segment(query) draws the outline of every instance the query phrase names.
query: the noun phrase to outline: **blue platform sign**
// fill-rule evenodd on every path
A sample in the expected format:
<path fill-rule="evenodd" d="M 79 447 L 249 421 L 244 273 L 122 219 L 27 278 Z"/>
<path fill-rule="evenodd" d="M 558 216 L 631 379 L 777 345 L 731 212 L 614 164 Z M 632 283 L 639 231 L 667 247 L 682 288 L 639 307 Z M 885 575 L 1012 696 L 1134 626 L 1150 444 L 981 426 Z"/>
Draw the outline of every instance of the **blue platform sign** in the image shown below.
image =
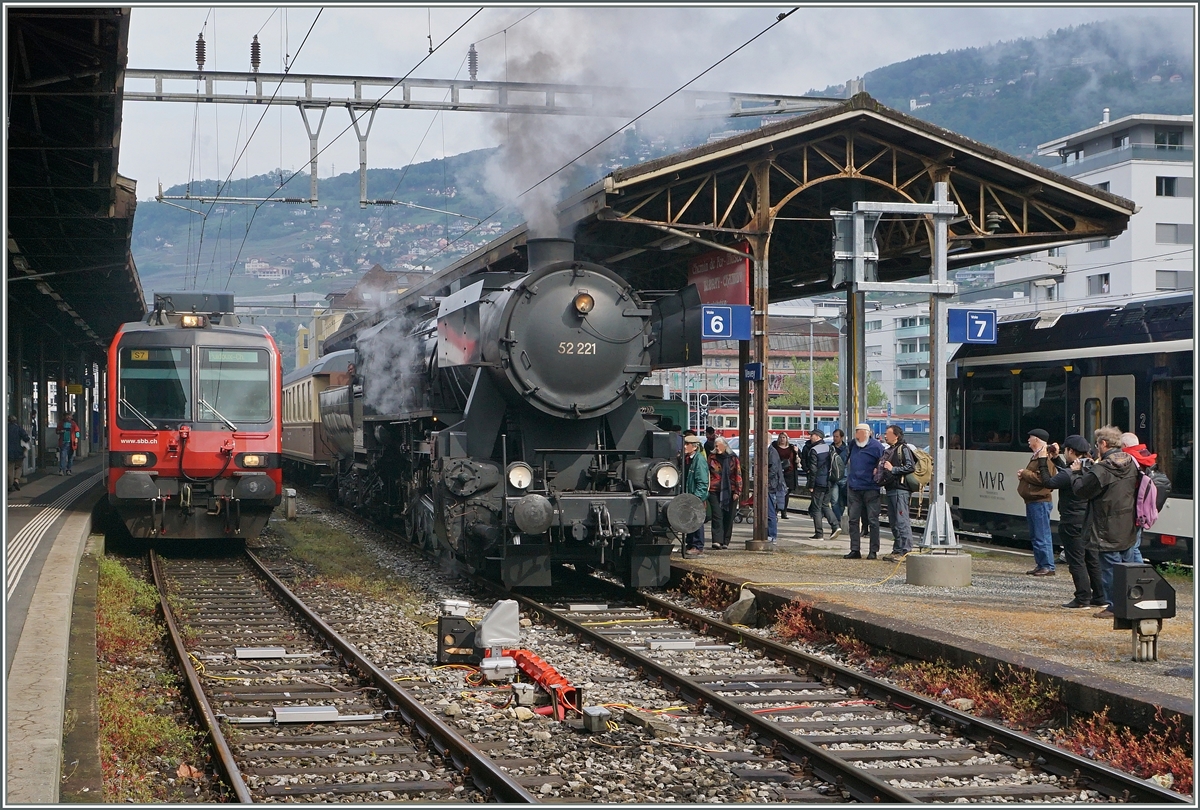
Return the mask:
<path fill-rule="evenodd" d="M 704 305 L 702 309 L 702 340 L 749 340 L 751 336 L 751 307 L 747 305 Z"/>
<path fill-rule="evenodd" d="M 749 381 L 759 381 L 763 380 L 763 370 L 762 363 L 758 362 L 751 362 L 745 364 L 743 371 L 743 378 Z"/>
<path fill-rule="evenodd" d="M 997 343 L 997 315 L 995 310 L 978 310 L 952 309 L 947 312 L 949 317 L 948 328 L 948 340 L 952 343 L 993 344 Z"/>

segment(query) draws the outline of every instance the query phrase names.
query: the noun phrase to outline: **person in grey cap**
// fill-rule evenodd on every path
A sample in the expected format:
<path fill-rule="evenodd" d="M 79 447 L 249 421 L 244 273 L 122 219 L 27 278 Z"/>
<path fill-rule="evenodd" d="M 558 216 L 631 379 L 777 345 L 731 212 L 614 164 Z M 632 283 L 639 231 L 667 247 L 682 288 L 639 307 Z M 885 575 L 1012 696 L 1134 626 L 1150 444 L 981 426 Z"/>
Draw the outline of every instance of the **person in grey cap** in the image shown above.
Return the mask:
<path fill-rule="evenodd" d="M 1028 432 L 1028 445 L 1033 453 L 1026 467 L 1018 472 L 1018 495 L 1025 501 L 1028 526 L 1035 563 L 1035 568 L 1025 573 L 1036 576 L 1054 576 L 1056 572 L 1050 523 L 1050 513 L 1053 507 L 1052 490 L 1042 485 L 1039 465 L 1041 457 L 1045 456 L 1049 439 L 1048 431 L 1038 428 Z"/>
<path fill-rule="evenodd" d="M 1081 435 L 1070 435 L 1063 442 L 1064 454 L 1060 457 L 1057 445 L 1050 444 L 1045 455 L 1038 457 L 1040 479 L 1043 486 L 1059 491 L 1058 512 L 1058 537 L 1065 550 L 1068 569 L 1074 583 L 1074 598 L 1061 606 L 1070 609 L 1085 609 L 1107 606 L 1102 588 L 1099 546 L 1088 543 L 1084 535 L 1088 504 L 1087 500 L 1075 494 L 1071 485 L 1074 475 L 1069 467 L 1077 461 L 1089 457 L 1091 447 Z"/>

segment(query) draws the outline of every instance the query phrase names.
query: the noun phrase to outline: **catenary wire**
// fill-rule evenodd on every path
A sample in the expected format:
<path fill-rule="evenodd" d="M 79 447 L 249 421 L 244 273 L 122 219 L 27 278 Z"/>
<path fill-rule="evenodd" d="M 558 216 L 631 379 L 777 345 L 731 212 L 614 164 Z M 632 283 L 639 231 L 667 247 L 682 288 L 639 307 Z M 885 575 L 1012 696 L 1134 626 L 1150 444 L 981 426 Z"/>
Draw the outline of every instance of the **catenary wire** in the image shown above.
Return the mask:
<path fill-rule="evenodd" d="M 780 14 L 774 22 L 673 91 L 593 145 L 519 194 L 518 199 L 524 196 L 566 169 L 624 130 L 629 126 L 647 115 L 699 79 L 767 33 L 797 11 L 797 6 L 786 12 Z M 510 207 L 511 203 L 505 203 L 484 218 L 430 257 L 432 259 L 446 252 L 452 246 L 481 226 L 483 222 L 489 221 L 502 211 Z"/>
<path fill-rule="evenodd" d="M 411 74 L 476 17 L 482 12 L 484 8 L 480 8 L 475 11 L 428 54 L 424 56 L 400 79 L 371 105 L 363 109 L 360 115 L 352 120 L 352 124 L 341 131 L 323 148 L 317 151 L 317 156 L 323 153 L 350 130 L 361 118 L 369 113 L 378 109 L 378 105 L 392 92 L 404 82 Z M 300 173 L 294 171 L 288 178 L 283 181 L 277 189 L 255 205 L 236 257 L 231 265 L 229 276 L 225 285 L 227 289 L 248 237 L 250 229 L 258 212 L 263 204 L 270 201 L 288 183 Z"/>

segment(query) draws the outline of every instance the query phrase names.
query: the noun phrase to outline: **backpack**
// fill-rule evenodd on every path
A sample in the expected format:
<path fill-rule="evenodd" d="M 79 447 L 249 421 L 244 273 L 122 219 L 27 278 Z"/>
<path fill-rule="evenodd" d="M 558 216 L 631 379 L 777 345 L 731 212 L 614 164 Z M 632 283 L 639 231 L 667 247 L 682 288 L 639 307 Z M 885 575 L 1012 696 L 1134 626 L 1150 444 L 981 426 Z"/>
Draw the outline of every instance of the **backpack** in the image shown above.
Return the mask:
<path fill-rule="evenodd" d="M 930 483 L 932 479 L 933 469 L 932 457 L 912 444 L 905 444 L 914 457 L 914 472 L 905 479 L 915 478 L 918 487 L 910 491 L 919 491 Z M 905 483 L 911 483 L 910 479 Z"/>
<path fill-rule="evenodd" d="M 845 461 L 837 450 L 831 447 L 831 455 L 829 477 L 831 483 L 839 483 L 846 478 L 846 470 Z"/>
<path fill-rule="evenodd" d="M 1135 525 L 1140 529 L 1150 529 L 1158 519 L 1159 513 L 1157 506 L 1157 486 L 1149 474 L 1139 474 L 1138 486 L 1135 503 Z"/>
<path fill-rule="evenodd" d="M 1141 471 L 1141 475 L 1153 482 L 1156 492 L 1155 505 L 1156 511 L 1162 511 L 1166 504 L 1168 498 L 1172 491 L 1172 485 L 1170 479 L 1156 466 Z"/>

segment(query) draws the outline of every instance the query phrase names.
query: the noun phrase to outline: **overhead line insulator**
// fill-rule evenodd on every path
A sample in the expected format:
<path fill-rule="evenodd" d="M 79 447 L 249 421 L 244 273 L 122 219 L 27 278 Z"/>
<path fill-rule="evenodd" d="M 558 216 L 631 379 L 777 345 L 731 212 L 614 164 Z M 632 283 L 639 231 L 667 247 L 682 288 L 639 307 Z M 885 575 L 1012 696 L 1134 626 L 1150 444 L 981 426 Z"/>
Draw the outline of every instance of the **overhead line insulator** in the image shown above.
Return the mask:
<path fill-rule="evenodd" d="M 474 44 L 471 44 L 468 52 L 468 65 L 470 81 L 475 82 L 477 79 L 478 59 L 478 55 Z"/>
<path fill-rule="evenodd" d="M 250 47 L 250 59 L 252 71 L 256 73 L 259 72 L 261 61 L 261 46 L 256 35 L 254 35 Z"/>
<path fill-rule="evenodd" d="M 196 59 L 198 70 L 203 70 L 206 59 L 206 45 L 203 38 L 203 34 L 201 33 L 198 38 L 196 44 Z"/>

